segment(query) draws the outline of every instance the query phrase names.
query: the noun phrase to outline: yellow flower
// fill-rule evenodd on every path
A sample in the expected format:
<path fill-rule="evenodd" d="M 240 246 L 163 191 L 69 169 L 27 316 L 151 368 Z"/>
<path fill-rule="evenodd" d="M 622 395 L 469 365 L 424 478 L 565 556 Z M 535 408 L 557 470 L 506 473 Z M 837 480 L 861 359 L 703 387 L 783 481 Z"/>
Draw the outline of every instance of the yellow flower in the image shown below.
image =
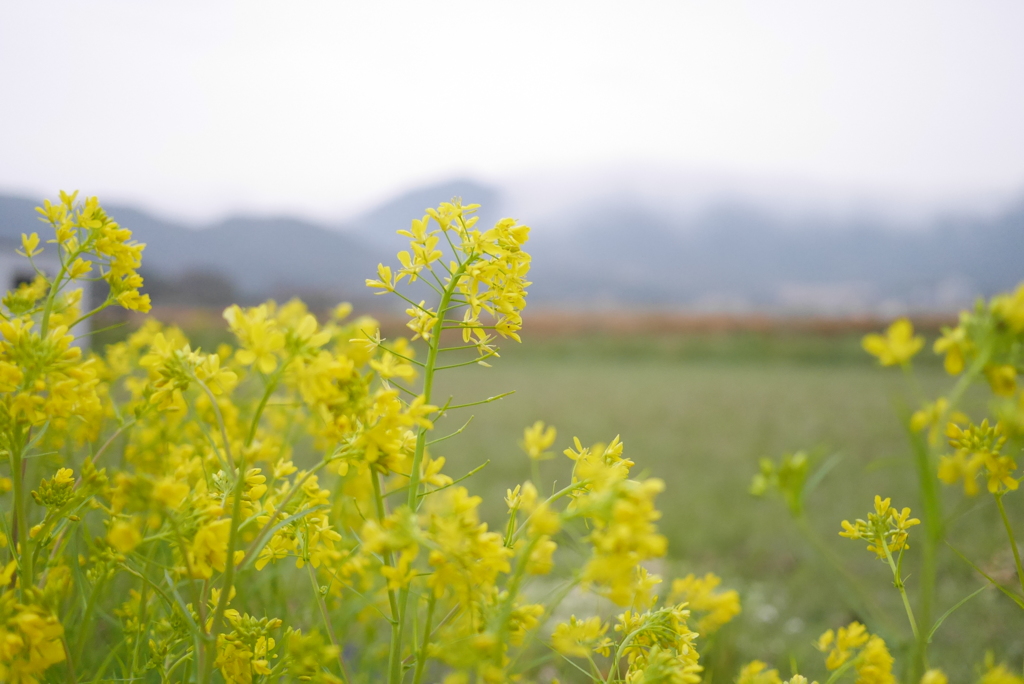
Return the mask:
<path fill-rule="evenodd" d="M 277 323 L 271 316 L 271 308 L 267 303 L 243 311 L 239 306 L 234 305 L 225 310 L 223 315 L 233 333 L 237 336 L 242 347 L 236 354 L 237 361 L 243 365 L 255 365 L 262 373 L 270 373 L 277 367 L 278 361 L 276 353 L 283 349 L 285 344 L 285 335 L 278 328 Z"/>
<path fill-rule="evenodd" d="M 948 684 L 948 679 L 942 671 L 938 669 L 931 669 L 923 674 L 920 684 Z"/>
<path fill-rule="evenodd" d="M 216 520 L 201 527 L 197 531 L 193 541 L 190 555 L 193 574 L 197 577 L 207 579 L 212 577 L 213 571 L 223 572 L 226 567 L 228 546 L 230 533 L 231 519 L 226 518 Z"/>
<path fill-rule="evenodd" d="M 934 342 L 933 350 L 937 354 L 945 354 L 944 367 L 947 373 L 951 375 L 957 375 L 964 370 L 966 356 L 973 351 L 973 345 L 967 337 L 967 332 L 962 324 L 954 328 L 944 328 L 942 336 Z"/>
<path fill-rule="evenodd" d="M 996 665 L 992 663 L 988 663 L 988 667 L 986 672 L 979 681 L 979 684 L 1024 684 L 1024 678 L 1012 672 L 1002 664 Z"/>
<path fill-rule="evenodd" d="M 555 650 L 564 655 L 582 657 L 588 657 L 592 651 L 606 656 L 610 653 L 612 643 L 605 635 L 609 626 L 602 622 L 600 617 L 594 616 L 581 621 L 573 615 L 568 623 L 561 623 L 555 627 L 551 637 L 551 643 Z"/>
<path fill-rule="evenodd" d="M 392 275 L 391 268 L 382 264 L 378 264 L 378 280 L 366 279 L 366 286 L 371 288 L 378 289 L 374 294 L 384 294 L 390 292 L 394 292 L 397 282 Z M 402 276 L 401 274 L 397 280 L 401 280 Z"/>
<path fill-rule="evenodd" d="M 14 592 L 6 592 L 0 600 L 0 614 L 4 619 L 0 621 L 0 681 L 22 684 L 37 684 L 50 666 L 65 660 L 65 653 L 62 638 L 64 630 L 57 618 L 38 606 L 14 603 Z"/>
<path fill-rule="evenodd" d="M 108 543 L 120 553 L 128 553 L 135 549 L 142 541 L 142 537 L 134 522 L 118 521 L 113 523 L 109 528 L 106 538 Z"/>
<path fill-rule="evenodd" d="M 777 670 L 768 668 L 767 664 L 761 661 L 755 660 L 742 667 L 735 684 L 783 684 Z"/>
<path fill-rule="evenodd" d="M 924 337 L 915 336 L 912 323 L 907 318 L 901 318 L 891 324 L 884 335 L 874 334 L 866 335 L 862 341 L 863 348 L 869 353 L 879 358 L 880 363 L 885 366 L 906 364 L 924 345 Z"/>
<path fill-rule="evenodd" d="M 826 660 L 826 668 L 831 671 L 838 669 L 854 655 L 854 651 L 868 642 L 870 636 L 862 623 L 852 622 L 846 627 L 842 627 L 836 632 L 831 629 L 822 634 L 816 645 L 818 650 L 828 653 Z"/>
<path fill-rule="evenodd" d="M 523 439 L 520 443 L 521 449 L 533 460 L 537 461 L 551 458 L 551 454 L 546 451 L 555 441 L 557 434 L 555 427 L 551 426 L 546 427 L 543 421 L 536 421 L 533 425 L 525 429 Z"/>
<path fill-rule="evenodd" d="M 1018 334 L 1024 331 L 1024 282 L 1011 294 L 1001 294 L 993 298 L 991 304 L 992 311 L 1007 324 L 1012 331 Z"/>
<path fill-rule="evenodd" d="M 44 251 L 38 247 L 40 239 L 37 233 L 33 232 L 29 236 L 22 232 L 21 236 L 22 244 L 22 249 L 19 253 L 23 256 L 30 257 L 34 256 Z"/>
<path fill-rule="evenodd" d="M 696 625 L 701 634 L 710 635 L 732 620 L 741 610 L 739 594 L 736 590 L 716 591 L 721 582 L 720 578 L 712 573 L 708 573 L 702 578 L 698 578 L 693 574 L 673 581 L 668 601 L 674 604 L 686 602 L 691 611 L 704 614 Z"/>
<path fill-rule="evenodd" d="M 869 541 L 868 550 L 875 552 L 879 559 L 887 558 L 887 552 L 894 553 L 910 547 L 907 541 L 909 528 L 920 523 L 920 519 L 910 518 L 910 509 L 905 507 L 900 512 L 891 506 L 889 498 L 883 499 L 876 494 L 874 502 L 875 512 L 868 514 L 868 520 L 857 519 L 853 524 L 846 520 L 842 521 L 843 530 L 839 534 L 844 537 Z"/>
<path fill-rule="evenodd" d="M 974 495 L 979 491 L 975 479 L 983 465 L 988 475 L 988 490 L 995 494 L 1018 489 L 1020 481 L 1012 476 L 1018 466 L 1012 456 L 1001 454 L 1000 450 L 1006 442 L 1007 437 L 1001 423 L 990 426 L 987 419 L 979 425 L 970 424 L 965 430 L 954 423 L 950 423 L 947 428 L 950 446 L 956 449 L 954 453 L 940 458 L 938 476 L 945 484 L 954 484 L 963 478 L 966 495 Z"/>
<path fill-rule="evenodd" d="M 179 506 L 190 491 L 188 484 L 170 477 L 166 477 L 154 483 L 152 494 L 154 500 L 166 507 L 173 509 Z"/>
<path fill-rule="evenodd" d="M 1007 397 L 1012 397 L 1016 391 L 1016 370 L 1014 366 L 1004 364 L 988 366 L 984 370 L 987 379 L 994 394 L 998 396 Z"/>
<path fill-rule="evenodd" d="M 883 638 L 873 635 L 866 644 L 855 666 L 858 677 L 855 684 L 896 684 L 896 680 L 892 673 L 893 658 L 889 652 Z"/>

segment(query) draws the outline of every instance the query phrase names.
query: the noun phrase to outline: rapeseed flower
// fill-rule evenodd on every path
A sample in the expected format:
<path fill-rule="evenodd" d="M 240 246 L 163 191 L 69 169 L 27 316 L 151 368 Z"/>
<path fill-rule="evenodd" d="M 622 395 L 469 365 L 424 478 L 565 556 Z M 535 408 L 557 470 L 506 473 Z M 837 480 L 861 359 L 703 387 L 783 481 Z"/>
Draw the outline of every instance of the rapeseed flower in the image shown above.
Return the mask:
<path fill-rule="evenodd" d="M 868 550 L 874 552 L 879 559 L 886 559 L 890 553 L 896 553 L 908 548 L 908 529 L 920 523 L 919 519 L 910 517 L 911 510 L 907 507 L 899 511 L 890 505 L 891 499 L 883 499 L 876 494 L 874 502 L 874 512 L 868 514 L 868 520 L 857 519 L 853 524 L 846 520 L 842 521 L 843 530 L 839 534 L 844 537 L 869 541 Z"/>
<path fill-rule="evenodd" d="M 901 318 L 891 324 L 884 335 L 874 334 L 866 335 L 862 341 L 862 345 L 865 350 L 878 358 L 881 365 L 888 366 L 906 364 L 924 345 L 924 337 L 915 336 L 912 323 L 907 318 Z"/>

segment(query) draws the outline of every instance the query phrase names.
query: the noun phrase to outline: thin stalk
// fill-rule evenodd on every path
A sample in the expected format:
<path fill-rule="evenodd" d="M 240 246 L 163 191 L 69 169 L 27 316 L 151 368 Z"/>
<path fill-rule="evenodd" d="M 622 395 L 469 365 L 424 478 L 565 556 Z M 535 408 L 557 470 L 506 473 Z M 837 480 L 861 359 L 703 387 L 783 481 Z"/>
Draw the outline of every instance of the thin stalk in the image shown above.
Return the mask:
<path fill-rule="evenodd" d="M 431 635 L 432 624 L 436 603 L 436 598 L 432 590 L 428 602 L 427 611 L 421 646 L 417 655 L 414 672 L 413 684 L 421 684 L 423 674 L 427 658 L 427 652 Z"/>
<path fill-rule="evenodd" d="M 49 325 L 49 321 L 52 310 L 55 297 L 59 289 L 61 281 L 66 273 L 67 267 L 63 263 L 56 277 L 52 283 L 47 297 L 42 316 L 40 331 L 40 337 L 45 338 L 47 334 Z M 77 252 L 67 260 L 70 261 L 77 256 Z"/>
<path fill-rule="evenodd" d="M 406 586 L 400 590 L 400 604 L 393 613 L 396 618 L 393 633 L 390 656 L 389 684 L 400 684 L 402 678 L 401 655 L 410 587 Z M 428 356 L 424 367 L 423 399 L 426 404 L 430 403 L 442 331 L 446 320 L 444 314 L 440 314 L 434 324 L 428 346 Z M 411 511 L 416 512 L 419 500 L 421 471 L 426 444 L 426 429 L 421 426 L 418 430 L 414 454 L 410 473 L 407 503 Z M 471 255 L 452 275 L 442 293 L 438 311 L 445 311 L 467 266 L 473 260 Z M 383 502 L 378 490 L 377 497 L 383 507 Z"/>
<path fill-rule="evenodd" d="M 230 441 L 227 432 L 225 423 L 216 398 L 209 386 L 196 375 L 192 373 L 193 378 L 204 391 L 209 399 L 219 427 L 223 443 L 224 450 L 231 468 L 235 469 L 235 464 L 230 447 Z M 244 471 L 240 470 L 243 474 L 244 479 Z M 215 450 L 216 452 L 216 446 L 214 443 Z"/>
<path fill-rule="evenodd" d="M 893 630 L 895 626 L 889 618 L 862 584 L 845 566 L 832 550 L 821 539 L 813 530 L 805 514 L 794 517 L 798 529 L 804 537 L 821 556 L 825 558 L 834 571 L 853 589 L 861 605 L 854 607 L 866 609 L 876 621 L 885 624 L 888 629 Z"/>
<path fill-rule="evenodd" d="M 241 503 L 245 480 L 245 463 L 241 462 L 237 470 L 235 484 L 232 493 L 233 499 L 231 523 L 224 576 L 220 597 L 214 613 L 206 645 L 207 657 L 203 674 L 203 682 L 209 682 L 211 678 L 216 647 L 216 635 L 221 626 L 234 581 L 236 566 L 234 558 L 239 539 L 239 520 L 241 516 Z"/>
<path fill-rule="evenodd" d="M 911 605 L 899 570 L 895 562 L 884 538 L 880 538 L 875 542 L 881 545 L 885 552 L 886 558 L 893 574 L 894 581 L 894 585 L 899 591 L 911 626 L 912 632 L 916 641 L 920 642 L 921 638 Z"/>
<path fill-rule="evenodd" d="M 78 635 L 74 652 L 74 659 L 76 662 L 81 660 L 82 655 L 86 642 L 89 627 L 92 621 L 92 617 L 101 591 L 107 580 L 107 575 L 103 575 L 95 583 L 87 601 L 85 610 L 82 617 L 81 624 L 81 630 Z"/>
<path fill-rule="evenodd" d="M 315 596 L 331 642 L 337 652 L 337 658 L 342 679 L 344 683 L 351 681 L 346 670 L 343 659 L 343 654 L 341 646 L 338 642 L 332 623 L 329 616 L 326 604 L 320 590 L 312 564 L 307 562 L 306 565 Z"/>
<path fill-rule="evenodd" d="M 1002 501 L 1003 493 L 995 494 L 995 499 L 1007 533 L 1013 553 L 1018 579 L 1023 592 L 1024 590 L 1024 570 L 1022 567 L 1021 558 L 1012 528 Z"/>
<path fill-rule="evenodd" d="M 927 625 L 931 624 L 936 592 L 938 566 L 937 559 L 938 547 L 944 536 L 942 508 L 936 484 L 936 476 L 927 444 L 919 434 L 910 433 L 908 429 L 914 455 L 924 513 L 925 536 L 922 546 L 922 558 L 919 609 L 922 624 Z M 915 632 L 917 643 L 917 652 L 915 660 L 915 680 L 923 674 L 927 643 Z"/>
<path fill-rule="evenodd" d="M 497 352 L 493 351 L 471 360 L 459 363 L 441 366 L 433 370 L 446 370 L 476 364 L 486 359 L 497 356 Z"/>
<path fill-rule="evenodd" d="M 504 393 L 481 400 L 457 405 L 453 405 L 447 406 L 445 410 L 452 410 L 470 407 L 494 402 L 511 395 L 515 393 L 515 390 Z M 465 364 L 458 364 L 461 365 L 468 365 L 472 363 L 476 363 L 479 359 L 477 359 Z M 436 369 L 436 370 L 440 370 L 443 368 L 449 368 L 455 366 L 449 366 Z"/>
<path fill-rule="evenodd" d="M 137 419 L 133 418 L 117 429 L 96 453 L 93 455 L 92 459 L 94 466 L 97 461 L 106 451 L 112 444 L 117 437 L 123 432 L 128 429 L 136 423 Z M 79 482 L 81 481 L 81 477 L 79 477 Z"/>
<path fill-rule="evenodd" d="M 20 590 L 21 599 L 25 604 L 30 603 L 28 593 L 34 584 L 34 575 L 32 541 L 30 537 L 26 504 L 24 464 L 22 453 L 24 442 L 20 429 L 16 428 L 14 432 L 14 447 L 10 451 L 11 472 L 13 484 L 17 536 L 13 547 L 18 551 L 18 557 L 21 575 Z"/>
<path fill-rule="evenodd" d="M 391 613 L 391 640 L 389 656 L 389 683 L 398 684 L 401 672 L 400 651 L 400 617 L 398 600 L 393 589 L 388 586 L 388 596 Z M 384 502 L 381 490 L 378 473 L 371 470 L 370 474 L 374 489 L 374 495 L 378 518 L 379 522 L 383 523 L 385 516 Z M 394 561 L 392 551 L 387 551 L 384 556 L 385 564 L 389 567 L 394 567 Z"/>
<path fill-rule="evenodd" d="M 286 366 L 290 363 L 291 358 L 282 363 L 267 383 L 264 393 L 253 417 L 250 428 L 245 443 L 245 447 L 249 447 L 253 441 L 258 428 L 260 419 L 270 397 L 273 393 L 282 374 Z"/>
<path fill-rule="evenodd" d="M 845 663 L 833 672 L 825 684 L 833 684 L 839 680 L 855 663 L 856 659 L 850 659 Z"/>
<path fill-rule="evenodd" d="M 62 644 L 65 655 L 66 664 L 70 683 L 72 684 L 77 684 L 77 678 L 76 673 L 71 656 L 67 640 L 66 635 L 62 634 L 61 639 Z"/>
<path fill-rule="evenodd" d="M 546 506 L 579 488 L 584 487 L 589 483 L 589 480 L 581 480 L 570 485 L 558 491 L 545 500 L 543 505 Z M 515 532 L 512 539 L 513 543 L 523 530 L 527 528 L 528 524 L 532 518 L 532 512 L 518 527 Z"/>

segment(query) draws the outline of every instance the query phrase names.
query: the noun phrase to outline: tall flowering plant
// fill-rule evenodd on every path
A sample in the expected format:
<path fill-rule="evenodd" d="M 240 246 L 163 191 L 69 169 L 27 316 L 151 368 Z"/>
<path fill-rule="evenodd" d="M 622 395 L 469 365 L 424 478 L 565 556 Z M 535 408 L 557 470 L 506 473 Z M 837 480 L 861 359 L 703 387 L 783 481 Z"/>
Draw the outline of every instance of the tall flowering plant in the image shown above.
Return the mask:
<path fill-rule="evenodd" d="M 0 325 L 0 435 L 5 461 L 0 608 L 0 681 L 344 682 L 503 681 L 535 676 L 544 666 L 606 682 L 700 682 L 699 641 L 739 613 L 737 593 L 719 590 L 716 576 L 679 578 L 662 599 L 655 590 L 662 581 L 644 564 L 667 553 L 655 503 L 662 482 L 636 476 L 619 439 L 587 447 L 578 440 L 564 454 L 574 463 L 571 483 L 546 495 L 538 481 L 517 482 L 507 490 L 507 518 L 494 530 L 481 519 L 469 472 L 455 478 L 445 471 L 444 442 L 463 430 L 439 431 L 450 415 L 501 398 L 438 399 L 434 380 L 442 371 L 497 359 L 499 340 L 519 340 L 529 281 L 528 228 L 508 218 L 485 230 L 477 228 L 476 206 L 444 202 L 399 232 L 410 240 L 394 268 L 382 265 L 368 287 L 406 302 L 412 339 L 385 339 L 371 317 L 350 319 L 351 307 L 343 303 L 321 322 L 300 301 L 227 309 L 223 315 L 236 343 L 208 351 L 193 347 L 181 330 L 149 319 L 124 341 L 87 354 L 75 341 L 76 325 L 110 305 L 148 312 L 138 271 L 143 246 L 105 214 L 96 200 L 63 194 L 39 210 L 55 235 L 45 248 L 36 234 L 23 236 L 23 255 L 30 260 L 42 249 L 56 249 L 61 267 L 6 295 Z M 525 429 L 521 446 L 534 463 L 550 456 L 557 432 L 541 423 Z M 581 591 L 595 595 L 607 608 L 594 615 L 561 615 L 562 598 Z M 82 314 L 81 282 L 105 280 L 109 292 L 99 307 Z M 402 291 L 414 281 L 434 293 L 418 302 Z M 566 542 L 577 560 L 554 572 Z"/>

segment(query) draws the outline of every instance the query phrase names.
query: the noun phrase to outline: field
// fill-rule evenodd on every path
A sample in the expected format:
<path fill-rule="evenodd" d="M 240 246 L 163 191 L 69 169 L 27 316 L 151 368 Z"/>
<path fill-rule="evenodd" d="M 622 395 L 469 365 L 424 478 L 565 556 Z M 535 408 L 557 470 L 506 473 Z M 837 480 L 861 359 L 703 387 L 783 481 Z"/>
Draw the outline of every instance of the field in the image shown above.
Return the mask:
<path fill-rule="evenodd" d="M 516 445 L 523 427 L 540 419 L 558 427 L 557 457 L 542 464 L 541 482 L 567 482 L 570 462 L 559 453 L 576 435 L 585 445 L 621 435 L 629 458 L 667 484 L 658 502 L 664 514 L 660 528 L 670 538 L 669 565 L 660 570 L 667 576 L 714 571 L 742 595 L 744 614 L 722 634 L 713 663 L 723 674 L 754 657 L 781 665 L 819 661 L 811 642 L 825 630 L 858 618 L 896 643 L 911 638 L 888 569 L 865 553 L 861 543 L 839 538 L 840 520 L 865 516 L 875 492 L 893 497 L 894 505 L 919 508 L 910 450 L 899 416 L 911 404 L 911 389 L 899 370 L 879 368 L 860 348 L 859 335 L 725 333 L 635 337 L 603 335 L 525 339 L 521 348 L 507 343 L 492 369 L 460 368 L 440 376 L 439 404 L 451 393 L 461 403 L 516 390 L 501 401 L 451 413 L 437 428 L 444 435 L 475 416 L 462 435 L 439 446 L 437 453 L 448 458 L 448 471 L 456 476 L 489 459 L 490 464 L 466 484 L 489 503 L 491 524 L 502 524 L 504 489 L 531 477 L 530 463 Z M 747 492 L 759 458 L 801 449 L 811 451 L 835 465 L 810 497 L 808 515 L 814 531 L 876 598 L 890 620 L 884 626 L 850 608 L 851 588 L 800 533 L 780 500 L 752 498 Z M 952 615 L 935 636 L 935 660 L 956 682 L 970 675 L 988 647 L 1012 664 L 1024 658 L 1019 608 L 990 588 Z M 991 497 L 968 502 L 956 488 L 943 491 L 953 543 L 1006 583 L 1013 583 L 1012 563 Z M 946 548 L 941 555 L 939 614 L 985 581 Z M 917 373 L 924 396 L 937 396 L 951 382 L 930 354 L 923 354 Z M 981 391 L 966 402 L 970 413 L 979 414 L 984 407 Z M 1021 505 L 1007 503 L 1019 529 L 1024 528 Z M 908 589 L 914 595 L 915 557 L 910 553 Z"/>

